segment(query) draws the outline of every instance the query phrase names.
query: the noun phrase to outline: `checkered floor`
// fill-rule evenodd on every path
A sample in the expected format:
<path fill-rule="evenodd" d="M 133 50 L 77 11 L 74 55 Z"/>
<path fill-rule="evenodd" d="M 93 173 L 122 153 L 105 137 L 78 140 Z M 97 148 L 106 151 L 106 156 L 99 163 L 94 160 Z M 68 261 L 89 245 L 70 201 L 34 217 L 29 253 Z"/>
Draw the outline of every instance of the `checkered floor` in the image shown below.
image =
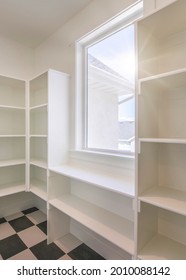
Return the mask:
<path fill-rule="evenodd" d="M 65 260 L 94 260 L 100 260 L 104 258 L 83 243 L 75 237 L 73 235 L 69 234 L 51 244 L 47 245 L 46 237 L 47 231 L 47 226 L 46 215 L 35 207 L 28 209 L 10 216 L 5 217 L 0 219 L 0 259 L 4 260 L 8 259 L 15 260 L 58 260 L 56 259 Z"/>

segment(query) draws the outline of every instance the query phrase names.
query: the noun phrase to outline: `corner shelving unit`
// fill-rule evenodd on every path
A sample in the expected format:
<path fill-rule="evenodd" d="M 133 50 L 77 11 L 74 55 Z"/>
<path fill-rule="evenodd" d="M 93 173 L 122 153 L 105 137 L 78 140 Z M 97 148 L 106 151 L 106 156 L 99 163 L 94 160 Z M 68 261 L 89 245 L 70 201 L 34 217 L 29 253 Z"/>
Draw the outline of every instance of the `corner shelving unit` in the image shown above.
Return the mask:
<path fill-rule="evenodd" d="M 127 253 L 130 259 L 134 254 L 134 216 L 133 203 L 135 195 L 134 180 L 134 163 L 128 168 L 109 166 L 108 163 L 102 164 L 90 162 L 82 160 L 71 161 L 63 165 L 50 168 L 49 179 L 49 199 L 50 213 L 49 218 L 50 222 L 53 226 L 49 228 L 49 242 L 57 239 L 69 233 L 75 234 L 76 232 L 73 227 L 74 220 L 81 225 L 97 234 L 101 237 L 109 241 Z M 55 233 L 54 228 L 58 226 L 54 217 L 57 215 L 60 219 L 60 211 L 65 223 Z M 133 158 L 128 161 L 134 161 Z"/>
<path fill-rule="evenodd" d="M 47 202 L 47 174 L 49 165 L 62 163 L 63 149 L 63 139 L 62 122 L 65 121 L 63 116 L 68 108 L 63 109 L 63 102 L 66 98 L 67 93 L 68 75 L 60 72 L 49 69 L 49 70 L 37 76 L 29 82 L 30 86 L 30 137 L 29 141 L 30 151 L 30 191 Z"/>
<path fill-rule="evenodd" d="M 25 83 L 24 81 L 8 77 L 0 76 L 0 176 L 1 180 L 0 187 L 0 196 L 4 196 L 19 192 L 25 191 L 25 182 L 26 178 L 25 169 L 26 162 L 25 151 L 26 147 L 25 118 Z"/>
<path fill-rule="evenodd" d="M 33 193 L 41 198 L 47 202 L 47 138 L 48 134 L 47 130 L 48 122 L 47 110 L 48 98 L 48 77 L 47 73 L 43 73 L 43 74 L 35 78 L 30 81 L 30 137 L 29 141 L 30 151 L 30 189 Z"/>
<path fill-rule="evenodd" d="M 138 22 L 138 56 L 139 60 L 138 107 L 139 154 L 138 159 L 138 196 L 140 207 L 138 218 L 138 257 L 141 259 L 186 259 L 186 241 L 185 237 L 186 225 L 186 177 L 185 173 L 186 167 L 186 110 L 186 62 L 185 49 L 186 19 L 184 11 L 186 8 L 186 1 L 180 0 L 144 18 Z M 180 16 L 174 17 L 175 14 Z"/>

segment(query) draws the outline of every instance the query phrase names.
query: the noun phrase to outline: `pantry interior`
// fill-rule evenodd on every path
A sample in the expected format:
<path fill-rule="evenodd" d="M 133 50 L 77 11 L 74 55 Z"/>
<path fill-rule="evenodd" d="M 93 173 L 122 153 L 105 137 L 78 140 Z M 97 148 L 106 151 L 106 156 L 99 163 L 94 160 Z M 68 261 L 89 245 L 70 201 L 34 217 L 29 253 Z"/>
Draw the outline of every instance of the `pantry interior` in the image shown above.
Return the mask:
<path fill-rule="evenodd" d="M 184 13 L 186 6 L 185 0 L 143 0 L 143 17 L 135 22 L 136 34 L 137 78 L 135 99 L 136 105 L 136 151 L 134 157 L 87 152 L 76 149 L 75 136 L 76 111 L 75 86 L 76 71 L 75 66 L 75 41 L 139 1 L 132 0 L 118 1 L 109 0 L 110 8 L 104 12 L 101 5 L 107 5 L 108 0 L 95 0 L 89 2 L 80 12 L 75 15 L 48 38 L 35 47 L 29 47 L 4 36 L 0 37 L 0 161 L 0 217 L 9 215 L 30 207 L 36 207 L 47 214 L 48 227 L 47 236 L 49 243 L 65 235 L 70 232 L 107 259 L 186 259 L 186 197 L 185 180 L 186 154 L 185 103 L 186 73 L 185 44 L 186 21 Z M 96 20 L 94 14 L 98 14 Z"/>

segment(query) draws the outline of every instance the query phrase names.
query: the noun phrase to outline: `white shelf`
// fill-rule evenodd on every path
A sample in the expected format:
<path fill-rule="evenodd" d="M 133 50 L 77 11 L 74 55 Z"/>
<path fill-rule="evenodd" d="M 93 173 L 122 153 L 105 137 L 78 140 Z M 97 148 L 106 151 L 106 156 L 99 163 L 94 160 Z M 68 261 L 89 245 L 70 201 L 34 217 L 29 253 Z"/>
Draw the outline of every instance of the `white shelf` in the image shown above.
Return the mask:
<path fill-rule="evenodd" d="M 26 135 L 24 134 L 5 134 L 7 135 L 3 134 L 1 135 L 0 133 L 0 138 L 3 137 L 1 138 L 11 137 L 9 138 L 16 137 L 26 137 Z"/>
<path fill-rule="evenodd" d="M 32 179 L 30 185 L 30 191 L 44 200 L 47 201 L 47 187 L 46 183 L 40 180 L 36 179 Z"/>
<path fill-rule="evenodd" d="M 40 109 L 38 110 L 42 109 L 46 109 L 48 105 L 49 104 L 45 103 L 43 104 L 42 104 L 31 107 L 30 108 L 31 111 L 36 110 L 37 110 Z"/>
<path fill-rule="evenodd" d="M 25 107 L 15 106 L 14 106 L 0 105 L 0 109 L 11 110 L 25 110 Z"/>
<path fill-rule="evenodd" d="M 159 187 L 155 188 L 151 188 L 142 193 L 139 197 L 140 200 L 165 209 L 172 211 L 179 214 L 186 215 L 186 192 L 173 189 L 164 187 Z"/>
<path fill-rule="evenodd" d="M 31 134 L 30 137 L 34 137 L 43 138 L 47 138 L 49 136 L 46 134 Z"/>
<path fill-rule="evenodd" d="M 31 158 L 30 160 L 30 164 L 33 165 L 46 169 L 47 167 L 47 162 L 41 159 L 35 159 Z"/>
<path fill-rule="evenodd" d="M 14 184 L 12 184 L 0 185 L 0 197 L 1 197 L 17 193 L 25 191 L 26 187 L 24 182 L 18 182 Z"/>
<path fill-rule="evenodd" d="M 139 82 L 139 93 L 141 93 L 141 88 L 142 84 L 154 86 L 154 87 L 161 86 L 162 89 L 168 89 L 186 86 L 186 68 L 182 68 L 184 69 L 180 69 L 163 73 L 140 79 Z"/>
<path fill-rule="evenodd" d="M 181 259 L 185 260 L 186 258 L 186 246 L 178 242 L 164 236 L 158 234 L 144 247 L 138 255 L 139 259 L 146 260 L 162 260 L 166 259 L 175 260 L 181 260 Z"/>
<path fill-rule="evenodd" d="M 43 188 L 44 189 L 33 186 L 31 186 L 31 187 L 30 191 L 36 195 L 37 196 L 46 201 L 47 201 L 47 193 L 45 189 Z"/>
<path fill-rule="evenodd" d="M 9 160 L 1 160 L 0 163 L 0 167 L 12 166 L 17 165 L 25 164 L 26 162 L 26 160 L 24 159 L 13 159 Z"/>
<path fill-rule="evenodd" d="M 134 239 L 133 226 L 134 228 L 133 222 L 106 210 L 90 203 L 75 196 L 71 195 L 65 195 L 57 199 L 53 199 L 48 203 L 55 207 L 69 216 L 73 219 L 77 221 L 103 237 L 109 240 L 130 254 L 134 254 L 134 244 L 133 237 Z"/>
<path fill-rule="evenodd" d="M 186 139 L 174 138 L 139 138 L 139 142 L 141 143 L 145 142 L 146 143 L 160 143 L 175 144 L 186 144 Z"/>
<path fill-rule="evenodd" d="M 77 179 L 77 180 L 89 183 L 111 191 L 119 193 L 133 198 L 135 194 L 134 181 L 134 177 L 133 173 L 129 170 L 123 170 L 123 175 L 121 176 L 113 176 L 115 175 L 111 173 L 107 174 L 109 173 L 102 174 L 92 170 L 89 171 L 82 168 L 75 167 L 71 165 L 65 165 L 61 166 L 55 167 L 50 168 L 50 170 L 59 174 L 67 176 L 71 178 Z"/>

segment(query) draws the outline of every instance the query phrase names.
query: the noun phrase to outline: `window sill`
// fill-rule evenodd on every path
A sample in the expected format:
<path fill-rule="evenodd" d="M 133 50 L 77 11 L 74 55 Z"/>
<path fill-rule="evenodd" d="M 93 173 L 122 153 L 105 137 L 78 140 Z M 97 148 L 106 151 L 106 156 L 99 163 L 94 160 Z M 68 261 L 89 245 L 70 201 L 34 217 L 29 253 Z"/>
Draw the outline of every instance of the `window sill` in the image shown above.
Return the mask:
<path fill-rule="evenodd" d="M 133 198 L 135 194 L 134 181 L 134 177 L 133 170 L 127 169 L 121 171 L 121 170 L 110 168 L 101 168 L 94 164 L 78 162 L 70 162 L 63 165 L 50 168 L 50 171 L 79 181 L 83 182 L 114 192 Z"/>

